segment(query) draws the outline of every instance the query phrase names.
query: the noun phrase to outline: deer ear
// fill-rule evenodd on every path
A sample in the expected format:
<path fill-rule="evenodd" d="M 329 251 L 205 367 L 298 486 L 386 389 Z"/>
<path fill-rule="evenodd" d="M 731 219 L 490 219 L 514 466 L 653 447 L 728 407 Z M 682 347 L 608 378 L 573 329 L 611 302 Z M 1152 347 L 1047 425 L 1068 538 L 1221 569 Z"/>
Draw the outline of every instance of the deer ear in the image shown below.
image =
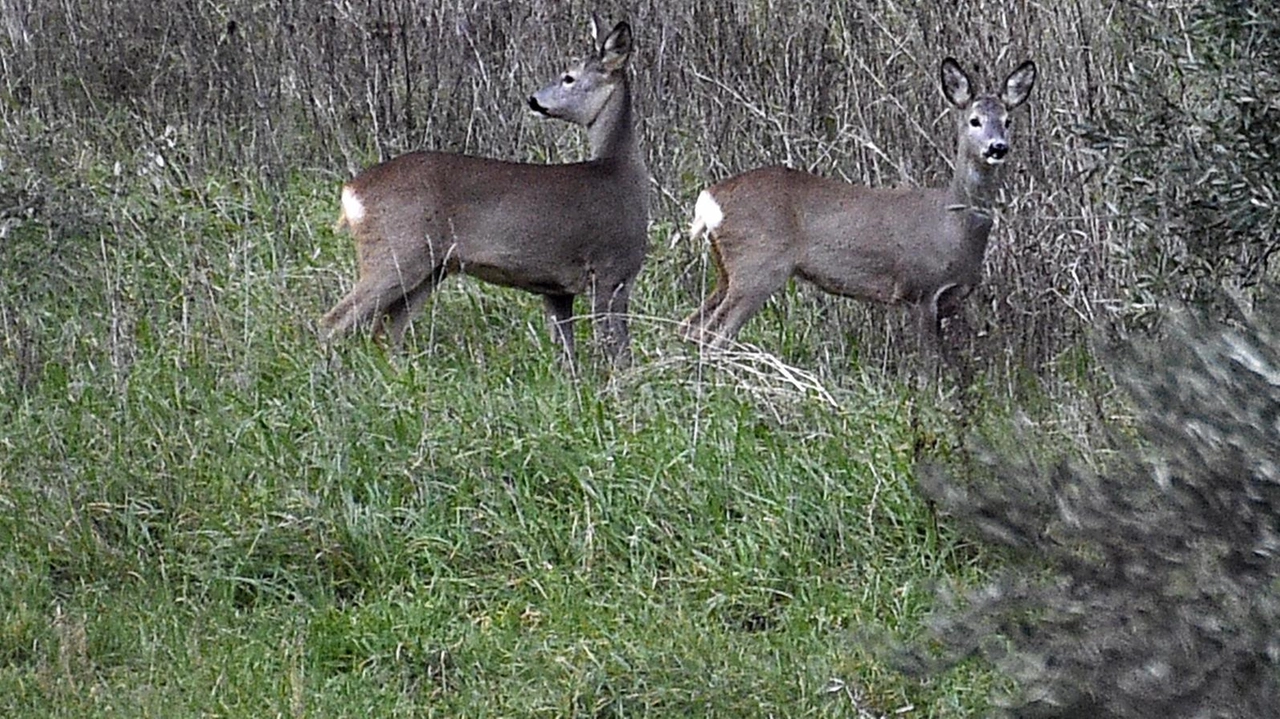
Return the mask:
<path fill-rule="evenodd" d="M 940 70 L 941 86 L 944 95 L 951 104 L 959 108 L 965 108 L 973 98 L 972 84 L 968 76 L 955 59 L 948 57 L 942 62 Z"/>
<path fill-rule="evenodd" d="M 602 31 L 603 23 L 597 12 L 592 11 L 590 21 L 590 29 L 592 40 L 597 50 L 601 49 Z"/>
<path fill-rule="evenodd" d="M 1028 99 L 1036 77 L 1036 66 L 1032 61 L 1028 60 L 1015 69 L 1008 77 L 1001 95 L 1001 99 L 1009 109 L 1018 106 Z"/>
<path fill-rule="evenodd" d="M 602 43 L 600 52 L 601 60 L 607 70 L 614 71 L 623 67 L 629 58 L 632 48 L 632 34 L 630 26 L 626 21 L 618 23 Z"/>

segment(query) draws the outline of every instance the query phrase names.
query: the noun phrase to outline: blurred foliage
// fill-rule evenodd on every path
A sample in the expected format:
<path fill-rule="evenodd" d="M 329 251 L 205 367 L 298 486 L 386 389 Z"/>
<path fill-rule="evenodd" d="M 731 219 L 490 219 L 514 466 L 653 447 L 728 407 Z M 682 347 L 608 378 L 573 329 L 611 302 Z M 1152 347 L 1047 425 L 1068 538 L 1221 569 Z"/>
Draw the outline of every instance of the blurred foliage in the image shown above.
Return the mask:
<path fill-rule="evenodd" d="M 1101 473 L 1068 462 L 1049 468 L 1034 460 L 991 451 L 980 459 L 988 479 L 964 486 L 934 470 L 921 483 L 925 492 L 983 541 L 1009 548 L 1013 562 L 1000 578 L 960 599 L 952 595 L 932 626 L 932 636 L 946 649 L 942 655 L 916 654 L 905 665 L 916 671 L 934 671 L 975 653 L 987 656 L 1018 682 L 1019 692 L 1005 701 L 1011 717 L 1216 717 L 1237 719 L 1271 717 L 1280 701 L 1280 411 L 1280 327 L 1270 306 L 1235 330 L 1187 313 L 1173 316 L 1167 338 L 1115 351 L 1118 378 L 1138 409 L 1139 447 L 1119 437 L 1114 444 L 1127 450 Z"/>

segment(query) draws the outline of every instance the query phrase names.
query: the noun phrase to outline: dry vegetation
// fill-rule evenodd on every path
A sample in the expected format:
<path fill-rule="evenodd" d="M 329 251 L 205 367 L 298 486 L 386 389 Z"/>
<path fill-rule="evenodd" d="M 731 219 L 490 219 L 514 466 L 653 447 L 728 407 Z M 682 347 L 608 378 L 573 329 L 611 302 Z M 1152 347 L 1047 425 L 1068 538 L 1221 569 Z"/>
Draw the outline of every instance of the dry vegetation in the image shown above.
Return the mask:
<path fill-rule="evenodd" d="M 640 47 L 634 62 L 661 242 L 686 223 L 691 199 L 703 184 L 755 166 L 777 162 L 875 184 L 937 183 L 949 176 L 953 141 L 936 82 L 937 64 L 945 53 L 960 58 L 989 84 L 1026 56 L 1037 59 L 1042 73 L 1026 117 L 1018 121 L 1013 175 L 990 256 L 991 282 L 975 303 L 973 325 L 984 330 L 983 352 L 997 362 L 1036 364 L 1054 358 L 1079 337 L 1080 327 L 1127 312 L 1128 242 L 1112 233 L 1113 204 L 1102 201 L 1097 168 L 1105 158 L 1082 137 L 1081 129 L 1103 109 L 1124 106 L 1126 8 L 1087 0 L 1050 4 L 977 2 L 958 14 L 940 5 L 795 0 L 788 2 L 633 3 L 627 7 Z M 277 178 L 315 167 L 339 179 L 376 158 L 424 147 L 534 160 L 578 159 L 584 149 L 577 133 L 534 123 L 523 110 L 523 98 L 579 47 L 588 7 L 575 2 L 404 3 L 208 3 L 181 12 L 155 13 L 149 4 L 72 2 L 37 8 L 12 0 L 6 13 L 13 53 L 6 58 L 6 92 L 10 110 L 36 114 L 53 127 L 88 124 L 91 117 L 129 118 L 99 126 L 90 141 L 127 145 L 173 139 L 172 160 L 192 176 L 234 164 Z M 850 333 L 831 353 L 838 359 L 853 346 L 890 347 L 899 315 L 815 297 L 804 311 Z M 705 278 L 703 248 L 681 243 L 650 275 L 677 275 L 693 303 Z"/>
<path fill-rule="evenodd" d="M 686 222 L 691 198 L 705 183 L 757 165 L 779 162 L 874 185 L 938 183 L 948 176 L 952 147 L 934 76 L 940 56 L 954 54 L 990 83 L 1023 57 L 1036 58 L 1042 71 L 1027 117 L 1019 123 L 1011 181 L 989 257 L 990 280 L 970 316 L 988 361 L 1018 367 L 1053 360 L 1080 338 L 1080 329 L 1148 313 L 1170 295 L 1199 298 L 1265 280 L 1275 240 L 1275 74 L 1275 25 L 1246 5 L 1072 0 L 1064 3 L 974 2 L 957 11 L 934 3 L 709 0 L 678 7 L 645 0 L 601 11 L 633 20 L 640 50 L 634 62 L 662 240 Z M 377 158 L 424 147 L 534 160 L 578 159 L 583 149 L 578 134 L 534 123 L 522 110 L 522 99 L 579 44 L 589 6 L 579 2 L 365 2 L 207 3 L 161 14 L 142 2 L 34 4 L 7 0 L 4 92 L 9 112 L 32 113 L 54 128 L 89 124 L 98 130 L 90 142 L 155 143 L 168 138 L 180 167 L 194 175 L 233 164 L 275 178 L 313 168 L 339 179 Z M 848 333 L 849 345 L 889 347 L 900 326 L 896 314 L 823 298 L 806 299 L 806 316 L 821 316 Z M 703 248 L 680 244 L 655 274 L 677 273 L 692 299 L 704 280 Z M 8 191 L 43 195 L 39 187 L 7 187 Z M 94 123 L 100 117 L 128 118 L 129 123 Z M 1196 197 L 1198 188 L 1213 188 L 1215 197 Z"/>

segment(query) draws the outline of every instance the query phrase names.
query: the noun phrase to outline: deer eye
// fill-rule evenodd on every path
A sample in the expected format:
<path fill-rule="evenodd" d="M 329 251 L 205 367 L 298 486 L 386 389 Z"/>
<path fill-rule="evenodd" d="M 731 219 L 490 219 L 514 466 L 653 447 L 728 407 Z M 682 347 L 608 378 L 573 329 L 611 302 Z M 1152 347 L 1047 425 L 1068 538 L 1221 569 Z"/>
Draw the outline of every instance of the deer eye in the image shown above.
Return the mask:
<path fill-rule="evenodd" d="M 971 127 L 978 128 L 982 126 L 981 119 L 975 116 L 970 119 L 969 123 Z"/>

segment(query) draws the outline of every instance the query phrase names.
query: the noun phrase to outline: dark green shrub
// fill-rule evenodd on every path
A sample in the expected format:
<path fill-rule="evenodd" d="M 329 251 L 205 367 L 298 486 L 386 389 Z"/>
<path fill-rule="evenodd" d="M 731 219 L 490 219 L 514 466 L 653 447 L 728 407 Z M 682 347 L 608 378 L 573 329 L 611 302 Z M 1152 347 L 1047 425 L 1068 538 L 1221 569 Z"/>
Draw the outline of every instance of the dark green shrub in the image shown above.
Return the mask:
<path fill-rule="evenodd" d="M 1112 157 L 1103 182 L 1116 211 L 1119 246 L 1131 254 L 1133 276 L 1127 287 L 1140 313 L 1169 297 L 1228 308 L 1226 297 L 1234 291 L 1258 289 L 1276 278 L 1269 261 L 1279 247 L 1277 231 L 1280 226 L 1280 92 L 1280 19 L 1270 4 L 1230 0 L 1176 6 L 1165 3 L 1134 3 L 1123 12 L 1127 49 L 1116 58 L 1128 66 L 1114 104 L 1102 109 L 1103 126 L 1089 135 Z"/>
<path fill-rule="evenodd" d="M 1034 461 L 987 456 L 980 461 L 990 479 L 962 488 L 934 471 L 921 480 L 925 492 L 981 539 L 1009 548 L 1014 559 L 1007 574 L 950 607 L 932 627 L 948 662 L 979 653 L 995 661 L 1020 687 L 1009 703 L 1009 716 L 1080 717 L 1272 717 L 1280 703 L 1280 401 L 1280 334 L 1274 313 L 1258 312 L 1257 320 L 1237 330 L 1183 317 L 1173 322 L 1168 338 L 1118 352 L 1120 382 L 1134 400 L 1141 447 L 1126 450 L 1101 473 L 1067 463 L 1045 468 Z"/>

